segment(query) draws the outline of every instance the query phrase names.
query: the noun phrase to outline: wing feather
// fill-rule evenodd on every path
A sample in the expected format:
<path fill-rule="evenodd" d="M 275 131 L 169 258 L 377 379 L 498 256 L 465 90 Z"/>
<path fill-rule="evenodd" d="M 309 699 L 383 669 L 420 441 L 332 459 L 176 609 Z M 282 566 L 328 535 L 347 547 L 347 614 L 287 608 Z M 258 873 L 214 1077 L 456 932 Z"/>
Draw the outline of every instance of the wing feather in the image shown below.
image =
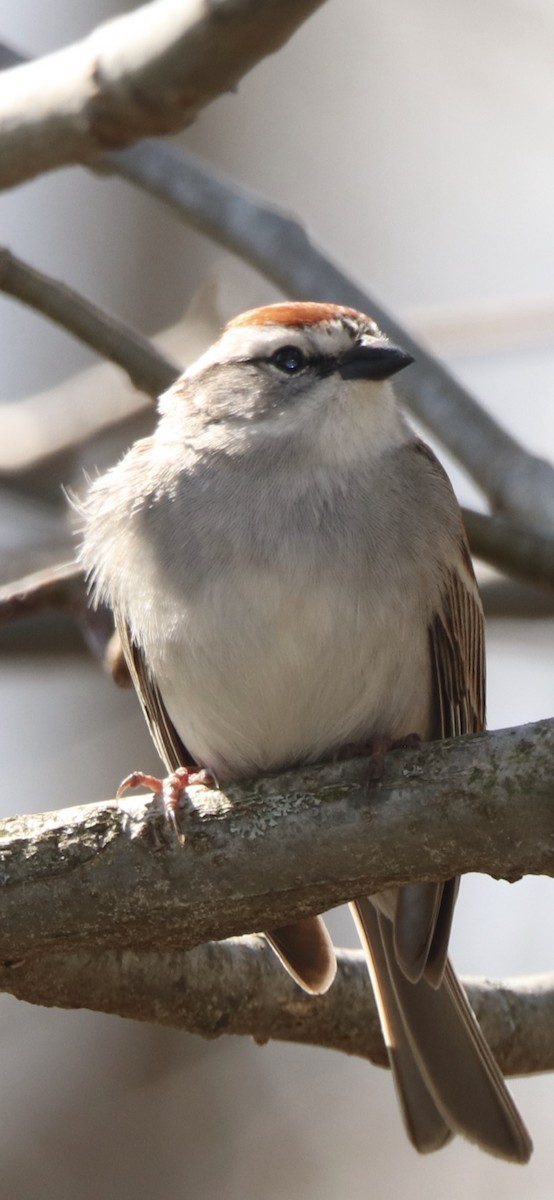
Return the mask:
<path fill-rule="evenodd" d="M 464 537 L 463 552 L 459 567 L 452 569 L 446 580 L 441 602 L 430 627 L 430 636 L 435 696 L 437 701 L 438 725 L 435 736 L 444 738 L 482 731 L 485 727 L 485 664 L 483 611 Z"/>
<path fill-rule="evenodd" d="M 158 753 L 169 771 L 175 771 L 180 767 L 197 765 L 180 738 L 167 712 L 159 690 L 149 670 L 140 647 L 133 641 L 126 622 L 116 613 L 116 625 L 130 673 L 147 723 Z"/>
<path fill-rule="evenodd" d="M 485 726 L 485 660 L 483 612 L 464 529 L 460 523 L 458 554 L 445 574 L 439 603 L 429 627 L 433 699 L 433 738 L 444 738 L 482 731 Z M 450 880 L 443 884 L 416 884 L 400 889 L 397 904 L 394 935 L 398 961 L 407 978 L 415 982 L 423 976 L 435 987 L 439 986 L 444 972 L 453 913 L 459 885 L 458 880 Z M 443 468 L 427 445 L 417 442 L 415 448 L 424 458 L 435 475 L 444 476 Z"/>

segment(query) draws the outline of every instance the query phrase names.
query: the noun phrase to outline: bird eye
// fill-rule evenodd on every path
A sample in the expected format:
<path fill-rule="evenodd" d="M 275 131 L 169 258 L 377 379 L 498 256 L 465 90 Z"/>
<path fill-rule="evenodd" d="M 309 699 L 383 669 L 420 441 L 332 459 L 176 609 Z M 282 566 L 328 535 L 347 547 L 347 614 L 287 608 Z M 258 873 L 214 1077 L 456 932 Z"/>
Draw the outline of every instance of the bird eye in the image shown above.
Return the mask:
<path fill-rule="evenodd" d="M 305 368 L 306 364 L 306 358 L 300 349 L 295 346 L 285 346 L 276 351 L 271 357 L 270 362 L 280 370 L 290 375 L 297 373 Z"/>

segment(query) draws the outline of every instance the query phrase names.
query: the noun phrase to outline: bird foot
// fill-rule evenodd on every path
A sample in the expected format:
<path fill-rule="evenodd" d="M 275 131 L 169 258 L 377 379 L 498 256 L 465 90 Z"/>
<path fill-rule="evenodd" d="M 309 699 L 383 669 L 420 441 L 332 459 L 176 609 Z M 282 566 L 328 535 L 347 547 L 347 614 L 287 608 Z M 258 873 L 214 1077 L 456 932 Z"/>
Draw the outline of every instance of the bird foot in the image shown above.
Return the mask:
<path fill-rule="evenodd" d="M 117 800 L 128 790 L 143 786 L 148 788 L 154 795 L 155 808 L 162 811 L 164 817 L 180 844 L 184 846 L 185 838 L 179 826 L 179 815 L 184 789 L 192 785 L 211 787 L 217 786 L 217 782 L 212 772 L 206 769 L 194 771 L 182 766 L 164 778 L 160 778 L 141 771 L 134 771 L 122 781 L 116 792 Z"/>
<path fill-rule="evenodd" d="M 392 750 L 416 748 L 421 744 L 421 736 L 415 732 L 396 739 L 385 737 L 374 738 L 369 747 L 368 770 L 368 777 L 370 782 L 378 782 L 383 778 L 386 754 Z"/>
<path fill-rule="evenodd" d="M 367 741 L 355 743 L 349 743 L 343 746 L 334 754 L 333 761 L 343 761 L 350 758 L 363 757 L 368 759 L 368 775 L 369 781 L 378 781 L 382 778 L 384 771 L 385 756 L 390 750 L 416 748 L 421 744 L 421 736 L 415 732 L 396 739 L 383 736 Z"/>

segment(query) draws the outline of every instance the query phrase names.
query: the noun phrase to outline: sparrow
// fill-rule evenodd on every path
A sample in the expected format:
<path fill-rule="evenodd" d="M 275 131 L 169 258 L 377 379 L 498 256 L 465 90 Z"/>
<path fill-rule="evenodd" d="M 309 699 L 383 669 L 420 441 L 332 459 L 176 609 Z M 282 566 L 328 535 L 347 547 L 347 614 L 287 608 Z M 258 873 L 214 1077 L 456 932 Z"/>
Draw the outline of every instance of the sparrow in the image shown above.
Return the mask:
<path fill-rule="evenodd" d="M 135 443 L 119 463 L 93 482 L 82 505 L 83 537 L 80 554 L 96 602 L 109 603 L 150 732 L 168 772 L 170 802 L 194 770 L 204 768 L 222 783 L 334 758 L 354 747 L 383 747 L 412 737 L 429 740 L 477 732 L 485 728 L 485 665 L 482 609 L 460 512 L 451 484 L 433 452 L 410 428 L 397 403 L 390 379 L 413 360 L 361 312 L 329 303 L 286 303 L 251 310 L 230 321 L 218 341 L 159 399 L 159 422 L 152 436 Z M 448 958 L 448 941 L 459 880 L 410 884 L 351 902 L 362 940 L 406 1130 L 417 1151 L 429 1153 L 460 1133 L 489 1153 L 516 1162 L 527 1162 L 533 1145 Z M 331 985 L 336 966 L 333 947 L 321 917 L 309 917 L 266 935 L 293 978 L 310 993 L 322 993 Z M 126 783 L 151 780 L 137 772 Z"/>

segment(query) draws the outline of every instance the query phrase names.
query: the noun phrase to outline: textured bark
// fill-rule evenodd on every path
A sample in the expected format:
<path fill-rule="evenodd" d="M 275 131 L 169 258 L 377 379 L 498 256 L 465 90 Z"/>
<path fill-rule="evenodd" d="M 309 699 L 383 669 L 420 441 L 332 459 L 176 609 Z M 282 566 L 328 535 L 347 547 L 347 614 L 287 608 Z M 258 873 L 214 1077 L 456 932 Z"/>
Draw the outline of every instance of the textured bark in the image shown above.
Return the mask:
<path fill-rule="evenodd" d="M 314 1045 L 363 1057 L 382 1067 L 388 1063 L 365 961 L 361 952 L 339 950 L 337 978 L 326 996 L 312 997 L 303 992 L 281 968 L 265 940 L 258 936 L 205 945 L 188 952 L 159 953 L 117 949 L 96 954 L 83 949 L 67 953 L 54 949 L 16 961 L 0 964 L 0 989 L 30 1003 L 67 1008 L 81 1007 L 185 1030 L 210 1039 L 229 1034 L 252 1036 L 260 1044 L 271 1039 Z M 554 1070 L 554 975 L 499 983 L 472 979 L 465 982 L 469 998 L 500 1067 L 507 1076 Z"/>
<path fill-rule="evenodd" d="M 0 83 L 0 187 L 8 187 L 63 164 L 91 162 L 104 151 L 120 147 L 147 135 L 171 133 L 192 123 L 202 107 L 221 94 L 235 88 L 242 77 L 265 56 L 280 49 L 301 23 L 321 5 L 320 0 L 225 0 L 158 0 L 98 27 L 89 37 L 59 52 L 5 72 Z"/>
<path fill-rule="evenodd" d="M 368 785 L 364 759 L 300 770 L 230 786 L 225 793 L 200 787 L 189 788 L 181 823 L 187 839 L 183 848 L 147 796 L 7 820 L 1 823 L 0 959 L 15 958 L 54 947 L 185 949 L 210 940 L 274 926 L 296 916 L 323 910 L 353 897 L 411 880 L 439 879 L 475 870 L 513 881 L 525 873 L 554 875 L 554 785 L 552 779 L 554 720 L 389 754 L 382 782 Z"/>
<path fill-rule="evenodd" d="M 197 787 L 188 789 L 181 823 L 187 839 L 182 847 L 149 796 L 5 820 L 0 826 L 0 988 L 30 1002 L 65 1007 L 85 1007 L 188 1029 L 211 1038 L 225 1031 L 323 1045 L 384 1062 L 383 1048 L 362 957 L 342 951 L 338 981 L 324 998 L 308 998 L 287 977 L 259 937 L 207 946 L 201 943 L 275 925 L 302 914 L 324 910 L 349 898 L 408 880 L 438 878 L 475 870 L 514 880 L 524 873 L 554 874 L 554 816 L 552 772 L 554 720 L 389 754 L 382 783 L 368 784 L 365 760 L 303 769 L 230 787 L 226 793 Z M 471 983 L 470 997 L 503 1070 L 513 1075 L 554 1068 L 554 980 L 541 978 L 501 984 Z"/>

